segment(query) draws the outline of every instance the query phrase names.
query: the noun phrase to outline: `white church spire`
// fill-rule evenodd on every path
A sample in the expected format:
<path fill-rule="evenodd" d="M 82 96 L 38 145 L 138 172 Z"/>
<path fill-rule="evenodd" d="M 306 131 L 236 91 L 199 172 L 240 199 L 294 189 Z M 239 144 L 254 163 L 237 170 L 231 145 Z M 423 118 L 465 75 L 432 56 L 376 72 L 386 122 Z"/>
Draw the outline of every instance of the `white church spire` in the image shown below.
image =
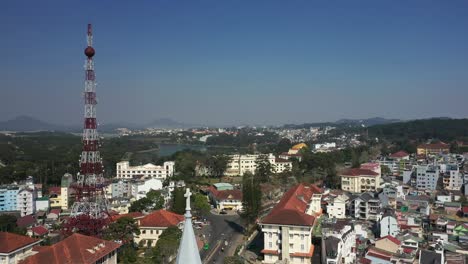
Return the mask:
<path fill-rule="evenodd" d="M 186 208 L 184 228 L 182 237 L 176 261 L 177 264 L 202 264 L 195 235 L 192 224 L 192 218 L 190 204 L 190 197 L 192 194 L 189 188 L 187 188 L 184 197 L 186 197 Z"/>

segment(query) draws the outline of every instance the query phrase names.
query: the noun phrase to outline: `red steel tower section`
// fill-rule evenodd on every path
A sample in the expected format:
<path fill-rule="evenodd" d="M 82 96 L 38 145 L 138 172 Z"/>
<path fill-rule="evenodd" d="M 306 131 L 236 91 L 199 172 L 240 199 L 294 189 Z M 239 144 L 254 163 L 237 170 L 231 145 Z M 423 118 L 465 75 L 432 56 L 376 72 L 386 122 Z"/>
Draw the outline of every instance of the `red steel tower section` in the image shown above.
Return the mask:
<path fill-rule="evenodd" d="M 95 51 L 92 45 L 93 37 L 91 24 L 88 24 L 87 39 L 87 46 L 84 52 L 87 57 L 85 67 L 84 118 L 83 143 L 83 148 L 80 160 L 80 172 L 78 173 L 77 180 L 71 187 L 75 195 L 75 201 L 72 207 L 71 214 L 64 226 L 63 231 L 67 233 L 78 232 L 87 235 L 96 236 L 100 236 L 103 228 L 108 224 L 110 219 L 108 211 L 108 207 L 105 195 L 105 190 L 106 184 L 103 175 L 103 168 L 102 161 L 99 150 L 99 139 L 97 131 L 96 110 L 96 87 L 93 56 L 95 55 Z"/>

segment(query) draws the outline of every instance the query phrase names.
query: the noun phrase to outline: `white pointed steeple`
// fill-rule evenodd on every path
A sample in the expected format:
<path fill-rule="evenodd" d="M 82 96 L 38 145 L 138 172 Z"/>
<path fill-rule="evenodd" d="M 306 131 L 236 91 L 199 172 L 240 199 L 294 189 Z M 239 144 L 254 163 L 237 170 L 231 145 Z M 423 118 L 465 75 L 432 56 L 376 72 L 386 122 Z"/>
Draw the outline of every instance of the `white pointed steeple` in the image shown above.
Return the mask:
<path fill-rule="evenodd" d="M 186 208 L 184 228 L 182 238 L 180 244 L 178 253 L 176 261 L 177 264 L 202 264 L 195 235 L 192 224 L 192 218 L 190 204 L 190 197 L 192 194 L 189 188 L 187 188 L 184 197 L 186 197 Z"/>

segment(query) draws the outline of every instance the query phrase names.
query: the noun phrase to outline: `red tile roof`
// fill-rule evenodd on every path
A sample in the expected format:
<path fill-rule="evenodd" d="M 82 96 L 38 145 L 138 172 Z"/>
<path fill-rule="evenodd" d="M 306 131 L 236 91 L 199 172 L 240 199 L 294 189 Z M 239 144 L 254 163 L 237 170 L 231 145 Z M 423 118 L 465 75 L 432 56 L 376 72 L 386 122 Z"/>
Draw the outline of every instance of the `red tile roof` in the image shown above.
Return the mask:
<path fill-rule="evenodd" d="M 31 244 L 33 244 L 40 241 L 38 239 L 34 239 L 27 236 L 24 236 L 6 232 L 0 232 L 0 253 L 9 253 L 16 250 Z"/>
<path fill-rule="evenodd" d="M 270 250 L 264 249 L 260 251 L 262 252 L 261 253 L 265 254 L 278 255 L 279 255 L 279 254 L 278 250 Z"/>
<path fill-rule="evenodd" d="M 386 236 L 381 238 L 376 241 L 379 241 L 384 239 L 388 239 L 389 240 L 395 244 L 400 245 L 401 243 L 401 241 L 400 241 L 396 238 L 390 235 L 388 235 Z"/>
<path fill-rule="evenodd" d="M 112 215 L 111 217 L 112 221 L 115 221 L 121 218 L 126 217 L 130 217 L 134 219 L 139 219 L 144 217 L 145 215 L 143 213 L 139 212 L 130 212 L 132 213 L 122 214 Z"/>
<path fill-rule="evenodd" d="M 409 156 L 409 154 L 407 152 L 403 151 L 399 151 L 390 155 L 391 158 L 401 158 Z"/>
<path fill-rule="evenodd" d="M 164 227 L 177 226 L 179 223 L 184 221 L 184 216 L 171 212 L 164 210 L 157 210 L 146 216 L 140 220 L 139 221 L 139 226 L 142 227 Z"/>
<path fill-rule="evenodd" d="M 291 163 L 292 161 L 285 159 L 279 158 L 275 158 L 275 163 Z"/>
<path fill-rule="evenodd" d="M 16 223 L 18 227 L 27 227 L 33 225 L 36 221 L 35 216 L 31 214 L 32 215 L 28 215 L 18 218 Z"/>
<path fill-rule="evenodd" d="M 57 208 L 53 209 L 51 209 L 50 212 L 51 213 L 55 214 L 59 216 L 61 211 L 61 209 Z"/>
<path fill-rule="evenodd" d="M 60 195 L 61 193 L 61 187 L 49 187 L 49 194 L 55 194 Z"/>
<path fill-rule="evenodd" d="M 378 176 L 379 174 L 371 170 L 367 169 L 355 168 L 351 168 L 353 169 L 348 169 L 344 171 L 339 175 L 342 176 L 348 176 L 346 177 L 353 176 Z"/>
<path fill-rule="evenodd" d="M 463 206 L 462 210 L 464 214 L 465 212 L 465 214 L 468 213 L 468 206 Z"/>
<path fill-rule="evenodd" d="M 228 200 L 237 200 L 241 201 L 242 199 L 242 192 L 239 190 L 217 190 L 214 186 L 210 186 L 208 189 L 208 190 L 218 201 L 230 199 Z"/>
<path fill-rule="evenodd" d="M 372 252 L 368 252 L 366 256 L 369 256 L 381 259 L 390 261 L 391 260 L 391 256 L 380 255 L 380 254 Z"/>
<path fill-rule="evenodd" d="M 311 199 L 313 194 L 317 194 L 322 193 L 322 190 L 315 185 L 308 185 L 301 183 L 294 187 L 284 194 L 281 200 L 261 222 L 264 224 L 283 224 L 290 225 L 313 226 L 316 217 L 305 213 L 308 203 Z"/>
<path fill-rule="evenodd" d="M 48 233 L 48 229 L 47 229 L 43 226 L 37 226 L 32 228 L 31 229 L 32 233 L 33 231 L 33 235 L 41 236 L 46 234 Z"/>
<path fill-rule="evenodd" d="M 38 248 L 39 252 L 38 253 L 27 258 L 20 262 L 20 264 L 41 264 L 45 263 L 50 264 L 74 264 L 78 263 L 83 264 L 89 264 L 94 263 L 103 257 L 109 254 L 120 247 L 121 244 L 75 233 L 67 238 L 51 246 L 47 246 Z"/>

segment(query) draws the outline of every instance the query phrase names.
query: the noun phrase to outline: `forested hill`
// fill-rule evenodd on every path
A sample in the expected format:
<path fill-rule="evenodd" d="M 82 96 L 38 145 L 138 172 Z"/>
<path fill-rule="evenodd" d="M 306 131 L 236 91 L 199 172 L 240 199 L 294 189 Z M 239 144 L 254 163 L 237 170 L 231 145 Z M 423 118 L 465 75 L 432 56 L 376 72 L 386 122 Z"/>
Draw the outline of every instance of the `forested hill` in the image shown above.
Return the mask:
<path fill-rule="evenodd" d="M 427 119 L 410 121 L 379 125 L 372 126 L 368 128 L 369 137 L 374 137 L 385 138 L 392 141 L 395 140 L 406 140 L 404 139 L 422 141 L 429 139 L 438 139 L 444 141 L 463 140 L 468 141 L 468 119 L 432 118 L 434 119 Z"/>

